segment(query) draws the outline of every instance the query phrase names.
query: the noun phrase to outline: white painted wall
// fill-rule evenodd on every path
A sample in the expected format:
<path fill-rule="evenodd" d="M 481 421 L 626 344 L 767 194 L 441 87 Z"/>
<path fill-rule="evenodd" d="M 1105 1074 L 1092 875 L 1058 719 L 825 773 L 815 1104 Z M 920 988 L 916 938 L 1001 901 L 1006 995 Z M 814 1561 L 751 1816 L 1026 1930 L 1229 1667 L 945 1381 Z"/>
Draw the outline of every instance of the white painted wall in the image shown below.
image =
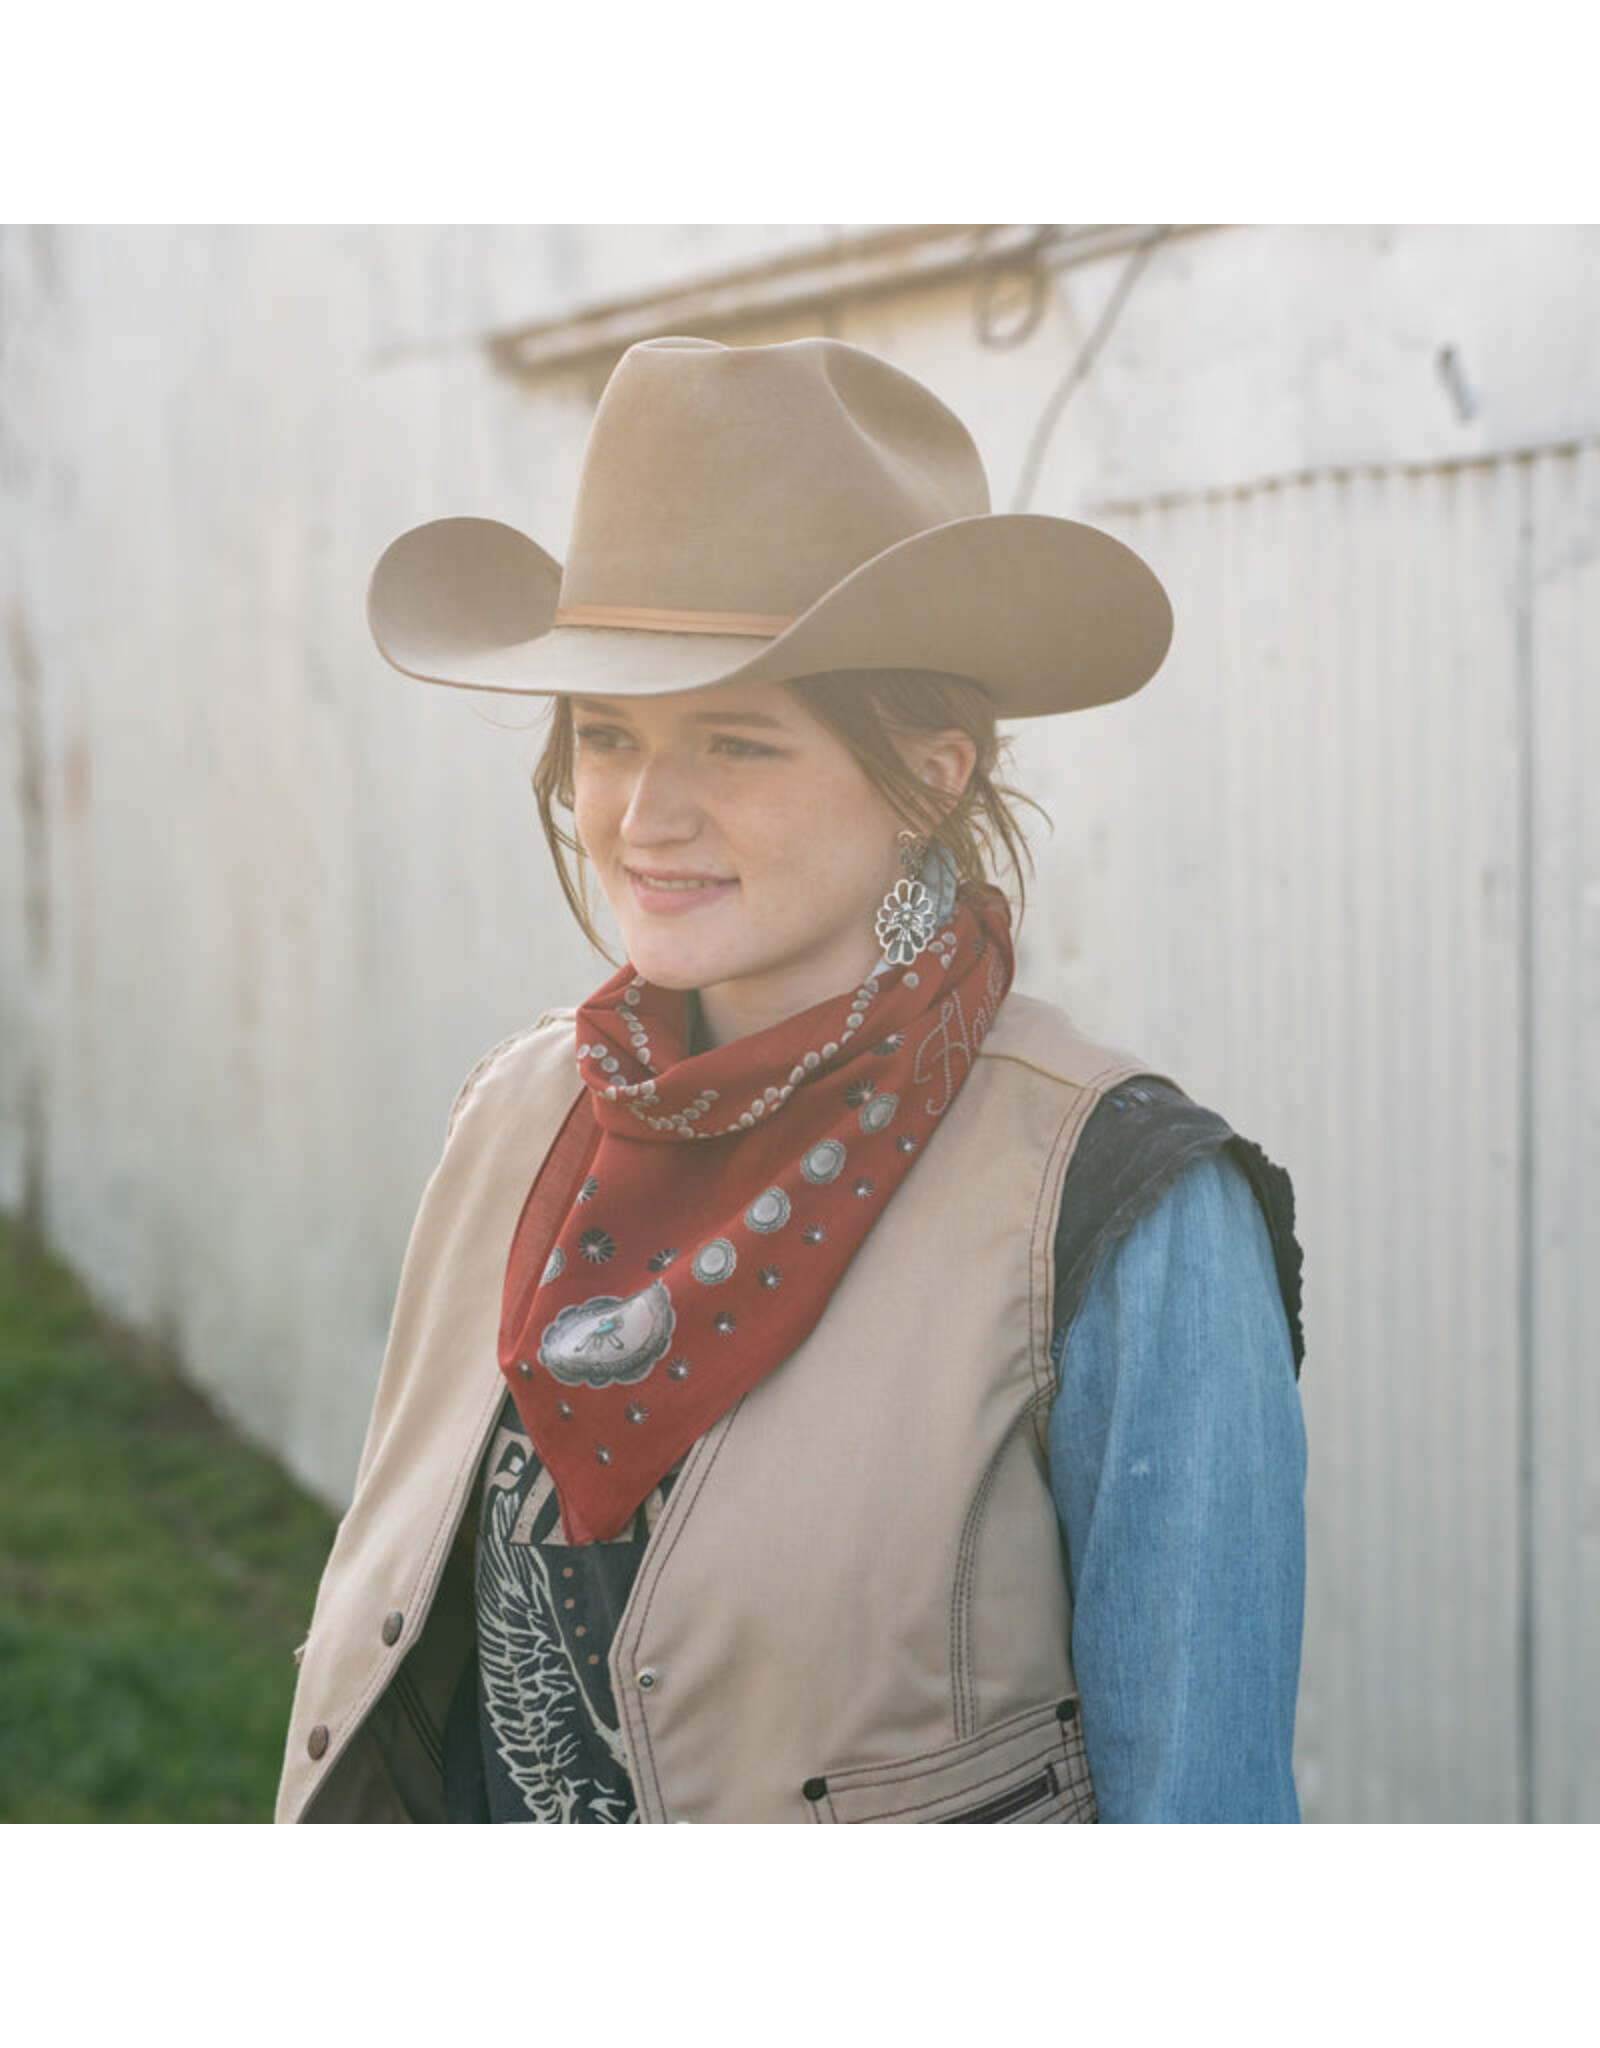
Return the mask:
<path fill-rule="evenodd" d="M 1309 1817 L 1600 1819 L 1600 1400 L 1594 1191 L 1600 1158 L 1600 842 L 1587 798 L 1600 763 L 1600 237 L 1594 230 L 1262 229 L 1175 235 L 1154 252 L 1044 455 L 1030 509 L 1095 517 L 1144 550 L 1174 591 L 1179 633 L 1163 676 L 1133 703 L 1019 731 L 1019 769 L 1055 816 L 1023 938 L 1023 981 L 1175 1073 L 1295 1171 L 1307 1249 L 1311 1572 L 1298 1770 Z M 521 777 L 529 740 L 492 731 L 471 704 L 392 676 L 366 643 L 359 602 L 370 561 L 394 531 L 449 510 L 511 518 L 559 550 L 596 380 L 580 371 L 521 388 L 488 368 L 480 335 L 818 237 L 822 230 L 88 230 L 0 236 L 0 404 L 7 793 L 0 805 L 0 1201 L 26 1200 L 111 1306 L 167 1329 L 218 1403 L 333 1500 L 347 1491 L 407 1224 L 457 1080 L 484 1046 L 598 978 L 556 898 Z M 982 348 L 965 283 L 841 308 L 836 329 L 922 375 L 973 424 L 1006 509 L 1037 423 L 1130 259 L 1120 255 L 1055 275 L 1039 326 L 1016 350 Z"/>
<path fill-rule="evenodd" d="M 458 1081 L 484 1047 L 596 978 L 549 877 L 517 746 L 465 701 L 406 684 L 378 660 L 365 631 L 362 601 L 371 560 L 403 527 L 447 510 L 472 510 L 562 532 L 595 390 L 579 375 L 528 398 L 487 366 L 481 333 L 790 239 L 760 231 L 152 230 L 6 231 L 2 240 L 6 795 L 0 839 L 0 1201 L 18 1206 L 33 1177 L 49 1234 L 117 1311 L 166 1331 L 218 1405 L 331 1500 L 347 1492 L 376 1374 L 400 1251 Z"/>

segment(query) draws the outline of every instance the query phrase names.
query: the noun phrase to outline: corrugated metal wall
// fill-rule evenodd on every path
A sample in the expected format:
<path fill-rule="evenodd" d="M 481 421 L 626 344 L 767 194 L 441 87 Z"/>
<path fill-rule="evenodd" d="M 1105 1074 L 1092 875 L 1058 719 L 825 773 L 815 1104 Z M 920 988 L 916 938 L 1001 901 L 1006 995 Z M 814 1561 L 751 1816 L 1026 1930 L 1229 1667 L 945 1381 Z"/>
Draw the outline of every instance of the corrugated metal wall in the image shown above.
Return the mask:
<path fill-rule="evenodd" d="M 1310 1576 L 1298 1770 L 1307 1817 L 1398 1819 L 1600 1818 L 1595 1689 L 1600 1642 L 1600 1415 L 1593 1185 L 1600 1158 L 1600 835 L 1583 797 L 1600 765 L 1599 455 L 1592 447 L 1455 467 L 1325 474 L 1105 515 L 1167 578 L 1181 626 L 1169 668 L 1143 699 L 1081 720 L 1069 746 L 1026 733 L 1026 757 L 1057 821 L 1051 882 L 1027 931 L 1029 978 L 1168 1067 L 1294 1169 L 1307 1249 Z"/>
<path fill-rule="evenodd" d="M 1553 1819 L 1600 1819 L 1600 451 L 1531 464 L 1525 480 L 1526 558 L 1527 854 L 1530 869 L 1526 996 L 1528 1150 L 1524 1313 L 1527 1375 L 1529 1494 L 1525 1564 L 1531 1656 L 1531 1788 L 1534 1813 Z"/>

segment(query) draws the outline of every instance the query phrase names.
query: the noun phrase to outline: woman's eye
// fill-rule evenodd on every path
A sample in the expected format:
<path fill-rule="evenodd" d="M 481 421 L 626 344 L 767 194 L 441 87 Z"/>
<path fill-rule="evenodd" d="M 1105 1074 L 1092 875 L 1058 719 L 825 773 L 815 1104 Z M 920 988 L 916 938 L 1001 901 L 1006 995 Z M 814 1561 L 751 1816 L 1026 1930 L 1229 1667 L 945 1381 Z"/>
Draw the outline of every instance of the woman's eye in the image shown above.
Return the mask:
<path fill-rule="evenodd" d="M 737 759 L 765 759 L 778 758 L 781 750 L 736 734 L 720 734 L 713 741 L 713 749 L 729 757 Z"/>
<path fill-rule="evenodd" d="M 598 725 L 582 725 L 574 730 L 581 750 L 591 753 L 605 753 L 613 751 L 628 744 L 627 735 L 620 729 L 612 726 Z"/>

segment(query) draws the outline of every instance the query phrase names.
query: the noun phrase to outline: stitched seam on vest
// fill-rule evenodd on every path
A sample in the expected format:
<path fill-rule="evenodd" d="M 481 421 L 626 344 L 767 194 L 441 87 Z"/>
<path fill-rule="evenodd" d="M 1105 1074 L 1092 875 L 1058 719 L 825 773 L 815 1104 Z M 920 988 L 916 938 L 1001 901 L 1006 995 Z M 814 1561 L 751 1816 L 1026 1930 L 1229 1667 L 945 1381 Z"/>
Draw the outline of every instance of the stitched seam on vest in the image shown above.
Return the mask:
<path fill-rule="evenodd" d="M 1054 1786 L 1055 1774 L 1054 1765 L 1047 1765 L 1048 1781 L 1042 1796 L 1032 1787 L 1024 1788 L 1034 1795 L 1022 1800 L 1017 1794 L 999 1796 L 1008 1808 L 1004 1813 L 985 1812 L 977 1814 L 962 1812 L 940 1817 L 945 1823 L 982 1822 L 1023 1825 L 1070 1821 L 1074 1816 L 1071 1810 L 1070 1796 Z"/>
<path fill-rule="evenodd" d="M 1054 1226 L 1071 1157 L 1086 1120 L 1084 1095 L 1081 1091 L 1077 1100 L 1071 1105 L 1057 1133 L 1036 1197 L 1028 1251 L 1029 1297 L 1029 1366 L 1036 1394 L 1030 1413 L 1036 1413 L 1048 1378 L 1048 1339 L 1052 1307 Z M 1044 1263 L 1042 1289 L 1040 1285 L 1040 1235 L 1042 1222 L 1049 1232 L 1051 1255 Z M 1041 1372 L 1041 1324 L 1045 1332 L 1043 1368 Z"/>
<path fill-rule="evenodd" d="M 967 1512 L 958 1549 L 951 1604 L 949 1651 L 951 1675 L 953 1729 L 958 1741 L 977 1733 L 977 1710 L 972 1637 L 972 1594 L 976 1571 L 978 1540 L 984 1513 L 1002 1459 L 1016 1430 L 1012 1425 L 993 1454 Z"/>
<path fill-rule="evenodd" d="M 563 1013 L 546 1013 L 533 1025 L 511 1035 L 489 1050 L 477 1063 L 461 1085 L 451 1109 L 446 1130 L 446 1144 L 453 1137 L 460 1115 L 482 1081 L 501 1058 L 550 1024 L 561 1020 Z"/>
<path fill-rule="evenodd" d="M 1038 1189 L 1029 1247 L 1029 1365 L 1036 1393 L 1031 1411 L 1038 1434 L 1038 1418 L 1053 1394 L 1050 1348 L 1054 1277 L 1054 1240 L 1057 1215 L 1072 1155 L 1092 1111 L 1112 1082 L 1140 1069 L 1124 1058 L 1110 1061 L 1085 1083 L 1064 1083 L 1077 1089 L 1076 1099 L 1067 1109 L 1050 1152 L 1047 1169 Z M 1043 1247 L 1043 1287 L 1036 1280 L 1041 1271 L 1041 1243 Z"/>
<path fill-rule="evenodd" d="M 664 1816 L 665 1809 L 647 1715 L 638 1700 L 635 1688 L 623 1682 L 622 1664 L 634 1662 L 661 1580 L 687 1524 L 689 1513 L 723 1450 L 741 1401 L 713 1428 L 721 1431 L 698 1473 L 691 1471 L 688 1461 L 669 1495 L 663 1517 L 647 1550 L 616 1636 L 617 1656 L 613 1671 L 613 1691 L 619 1700 L 628 1702 L 624 1711 L 628 1724 L 634 1729 L 650 1768 L 649 1796 Z M 629 1764 L 637 1805 L 643 1814 L 644 1790 L 638 1765 L 630 1746 Z M 662 1551 L 658 1561 L 650 1557 L 658 1540 Z M 637 1621 L 631 1621 L 636 1598 L 640 1603 Z"/>
<path fill-rule="evenodd" d="M 1042 1736 L 1051 1730 L 1051 1723 L 1060 1728 L 1053 1699 L 1051 1705 L 1023 1708 L 959 1743 L 942 1743 L 903 1755 L 886 1764 L 848 1767 L 829 1774 L 830 1793 L 844 1794 L 856 1789 L 891 1786 L 903 1779 L 921 1777 L 930 1765 L 955 1765 L 965 1760 L 954 1752 L 963 1749 L 980 1757 L 983 1751 L 1031 1730 Z"/>
<path fill-rule="evenodd" d="M 1055 1762 L 1055 1757 L 1047 1754 L 1042 1756 L 1029 1756 L 1003 1766 L 988 1776 L 962 1787 L 959 1792 L 947 1792 L 893 1809 L 896 1815 L 916 1814 L 957 1799 L 967 1801 L 984 1792 L 985 1788 L 1028 1771 L 1038 1772 L 1042 1764 Z M 1064 1796 L 1059 1792 L 1052 1797 Z"/>
<path fill-rule="evenodd" d="M 1151 1067 L 1116 1049 L 1096 1046 L 1094 1050 L 1105 1055 L 1104 1063 L 1084 1078 L 1065 1073 L 1056 1065 L 1043 1063 L 1022 1053 L 1000 1048 L 991 1049 L 990 1040 L 985 1040 L 977 1055 L 978 1059 L 990 1059 L 1021 1067 L 1064 1088 L 1098 1095 L 1114 1082 L 1142 1075 L 1163 1081 L 1167 1078 Z"/>

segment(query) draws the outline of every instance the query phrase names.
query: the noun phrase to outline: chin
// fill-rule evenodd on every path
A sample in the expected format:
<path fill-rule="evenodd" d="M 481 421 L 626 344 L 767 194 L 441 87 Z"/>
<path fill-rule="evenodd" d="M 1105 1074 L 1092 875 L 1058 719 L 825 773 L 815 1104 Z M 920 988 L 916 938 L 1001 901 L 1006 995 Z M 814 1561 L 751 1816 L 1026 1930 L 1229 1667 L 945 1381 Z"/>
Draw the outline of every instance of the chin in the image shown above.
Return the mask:
<path fill-rule="evenodd" d="M 689 993 L 702 987 L 702 977 L 686 971 L 653 971 L 635 961 L 633 965 L 647 983 L 666 992 Z"/>
<path fill-rule="evenodd" d="M 680 951 L 663 949 L 652 945 L 647 936 L 637 948 L 627 944 L 624 936 L 627 960 L 644 980 L 654 986 L 667 991 L 686 992 L 700 988 L 707 977 L 705 970 L 695 962 L 685 960 Z"/>

